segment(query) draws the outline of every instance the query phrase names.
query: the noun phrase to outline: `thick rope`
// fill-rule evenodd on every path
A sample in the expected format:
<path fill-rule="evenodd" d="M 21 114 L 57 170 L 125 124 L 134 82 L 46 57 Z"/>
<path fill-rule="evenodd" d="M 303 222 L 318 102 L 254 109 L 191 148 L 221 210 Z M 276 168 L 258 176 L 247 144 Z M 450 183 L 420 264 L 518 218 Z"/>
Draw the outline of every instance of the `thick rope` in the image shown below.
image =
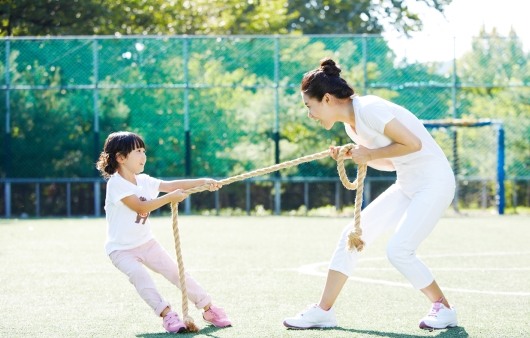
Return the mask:
<path fill-rule="evenodd" d="M 179 275 L 181 288 L 182 298 L 182 310 L 184 323 L 186 327 L 186 332 L 198 332 L 199 330 L 195 324 L 193 319 L 188 313 L 188 298 L 184 265 L 183 262 L 178 225 L 178 203 L 174 201 L 171 205 L 172 214 L 173 230 L 174 238 L 175 242 L 175 246 L 177 261 L 179 269 Z"/>
<path fill-rule="evenodd" d="M 355 248 L 358 252 L 362 251 L 365 243 L 361 238 L 362 234 L 362 230 L 360 226 L 361 209 L 362 205 L 364 182 L 367 170 L 367 164 L 362 164 L 358 165 L 357 179 L 353 182 L 349 181 L 344 168 L 344 157 L 348 151 L 355 147 L 352 143 L 341 147 L 337 161 L 337 167 L 340 179 L 345 187 L 350 190 L 357 189 L 356 194 L 354 214 L 354 227 L 348 235 L 348 250 L 352 250 Z"/>
<path fill-rule="evenodd" d="M 360 238 L 362 231 L 360 227 L 360 214 L 362 202 L 362 195 L 364 179 L 366 175 L 367 165 L 365 164 L 358 165 L 357 179 L 353 182 L 349 182 L 344 167 L 344 158 L 346 153 L 356 145 L 351 144 L 347 144 L 341 148 L 337 161 L 337 165 L 339 176 L 343 184 L 347 189 L 352 190 L 357 189 L 354 214 L 355 226 L 348 236 L 348 250 L 355 248 L 359 251 L 363 250 L 364 243 Z M 178 226 L 178 203 L 171 203 L 173 230 L 175 242 L 175 248 L 179 269 L 179 273 L 182 295 L 182 306 L 184 322 L 188 332 L 197 332 L 198 329 L 194 322 L 192 317 L 188 315 L 188 298 L 185 280 L 185 273 L 181 251 L 181 247 Z M 235 176 L 219 181 L 220 185 L 227 185 L 239 181 L 273 172 L 298 165 L 302 163 L 309 162 L 329 156 L 329 150 L 321 152 L 253 171 Z M 185 190 L 186 195 L 209 190 L 210 186 L 209 183 L 195 188 Z"/>
<path fill-rule="evenodd" d="M 309 162 L 329 156 L 329 151 L 327 150 L 321 152 L 306 156 L 293 160 L 285 162 L 268 167 L 249 172 L 218 181 L 222 186 L 227 185 L 235 182 L 244 180 L 250 178 L 263 175 L 283 169 L 298 165 L 302 163 Z M 190 189 L 184 191 L 185 193 L 190 194 L 204 191 L 209 190 L 210 184 L 207 184 Z"/>

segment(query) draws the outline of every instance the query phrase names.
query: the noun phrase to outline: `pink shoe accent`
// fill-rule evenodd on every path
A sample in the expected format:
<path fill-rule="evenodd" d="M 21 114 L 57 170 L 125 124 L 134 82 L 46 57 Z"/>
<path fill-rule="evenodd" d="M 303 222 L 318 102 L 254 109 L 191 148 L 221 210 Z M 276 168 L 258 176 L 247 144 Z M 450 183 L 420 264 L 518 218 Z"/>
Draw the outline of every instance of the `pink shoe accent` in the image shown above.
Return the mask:
<path fill-rule="evenodd" d="M 444 298 L 442 296 L 437 302 L 433 303 L 430 313 L 426 316 L 420 320 L 419 327 L 423 329 L 442 329 L 456 327 L 458 324 L 456 313 L 456 309 L 453 307 L 448 308 L 443 305 Z"/>
<path fill-rule="evenodd" d="M 208 310 L 203 312 L 203 319 L 216 327 L 224 327 L 231 326 L 231 322 L 222 308 L 213 305 L 212 304 Z"/>
<path fill-rule="evenodd" d="M 168 313 L 167 313 L 165 317 L 163 319 L 163 326 L 169 334 L 170 333 L 179 333 L 183 332 L 187 329 L 186 328 L 185 324 L 181 321 L 177 313 L 176 313 L 172 311 Z"/>

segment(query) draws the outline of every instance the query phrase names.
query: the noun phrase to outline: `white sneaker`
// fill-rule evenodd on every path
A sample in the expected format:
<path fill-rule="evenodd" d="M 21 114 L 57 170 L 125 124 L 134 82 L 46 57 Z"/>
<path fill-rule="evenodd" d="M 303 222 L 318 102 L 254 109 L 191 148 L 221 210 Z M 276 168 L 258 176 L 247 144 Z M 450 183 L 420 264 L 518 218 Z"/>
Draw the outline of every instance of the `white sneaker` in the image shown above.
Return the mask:
<path fill-rule="evenodd" d="M 294 317 L 286 318 L 283 323 L 287 328 L 301 329 L 318 328 L 335 327 L 337 326 L 337 322 L 333 307 L 326 311 L 321 308 L 316 304 L 312 304 L 307 307 L 304 311 Z"/>
<path fill-rule="evenodd" d="M 433 303 L 431 311 L 429 314 L 420 320 L 419 327 L 423 329 L 440 329 L 456 327 L 458 324 L 457 315 L 455 307 L 447 308 L 442 304 L 443 298 L 441 299 L 434 303 Z"/>

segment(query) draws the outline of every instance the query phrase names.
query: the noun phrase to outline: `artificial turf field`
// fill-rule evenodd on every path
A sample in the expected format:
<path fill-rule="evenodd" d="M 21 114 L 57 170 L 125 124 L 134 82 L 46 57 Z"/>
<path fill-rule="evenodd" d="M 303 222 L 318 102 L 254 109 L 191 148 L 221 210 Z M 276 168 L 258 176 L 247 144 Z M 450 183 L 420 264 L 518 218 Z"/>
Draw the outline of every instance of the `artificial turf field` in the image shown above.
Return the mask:
<path fill-rule="evenodd" d="M 331 256 L 342 229 L 350 220 L 345 218 L 180 216 L 179 221 L 185 267 L 214 298 L 214 303 L 224 308 L 233 322 L 231 328 L 217 329 L 202 321 L 200 312 L 190 304 L 191 314 L 202 331 L 181 336 L 214 337 L 530 337 L 530 216 L 445 217 L 418 250 L 418 254 L 432 270 L 450 302 L 457 306 L 460 327 L 445 330 L 425 331 L 418 328 L 418 320 L 430 310 L 430 303 L 420 292 L 408 287 L 408 283 L 385 259 L 385 245 L 391 233 L 386 234 L 364 250 L 355 275 L 348 281 L 335 305 L 339 326 L 333 329 L 301 331 L 287 329 L 281 324 L 285 317 L 294 315 L 310 304 L 318 301 L 325 281 L 326 263 Z M 114 267 L 104 253 L 105 219 L 44 219 L 40 220 L 0 220 L 0 337 L 168 337 L 156 316 L 138 295 L 126 276 Z M 153 230 L 157 238 L 171 255 L 175 256 L 170 217 L 151 217 Z M 180 291 L 159 275 L 153 274 L 159 290 L 181 315 Z"/>

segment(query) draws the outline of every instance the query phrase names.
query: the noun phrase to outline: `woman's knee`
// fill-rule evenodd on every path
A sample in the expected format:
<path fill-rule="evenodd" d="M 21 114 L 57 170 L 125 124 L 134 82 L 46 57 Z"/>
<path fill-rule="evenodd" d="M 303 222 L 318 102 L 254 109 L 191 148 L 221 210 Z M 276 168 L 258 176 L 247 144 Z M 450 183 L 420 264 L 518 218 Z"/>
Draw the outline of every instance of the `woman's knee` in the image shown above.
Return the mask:
<path fill-rule="evenodd" d="M 395 265 L 393 266 L 399 265 L 407 261 L 410 257 L 414 255 L 414 252 L 405 248 L 404 246 L 397 243 L 389 242 L 387 246 L 386 251 L 387 257 L 391 264 Z"/>

